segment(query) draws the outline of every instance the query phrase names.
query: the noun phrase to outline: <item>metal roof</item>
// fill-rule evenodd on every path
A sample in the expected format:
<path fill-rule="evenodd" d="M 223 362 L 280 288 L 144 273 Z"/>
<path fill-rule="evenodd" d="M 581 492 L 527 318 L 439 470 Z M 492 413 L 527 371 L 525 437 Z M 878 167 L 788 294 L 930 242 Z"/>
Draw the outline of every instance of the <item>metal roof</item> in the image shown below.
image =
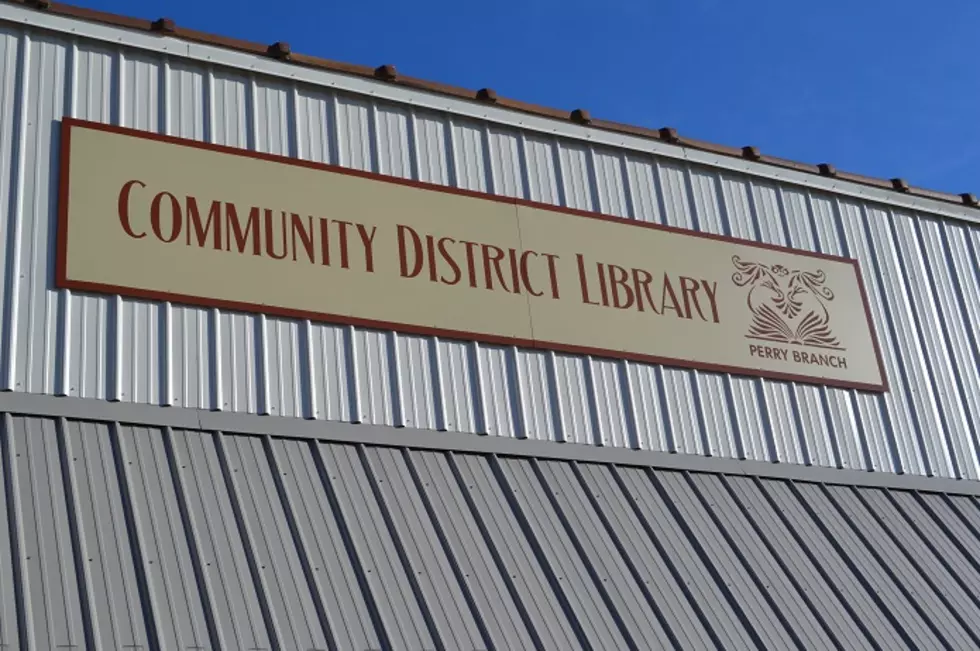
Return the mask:
<path fill-rule="evenodd" d="M 497 650 L 541 649 L 974 649 L 980 647 L 980 509 L 973 496 L 574 461 L 165 428 L 6 414 L 0 432 L 0 519 L 10 525 L 0 529 L 0 644 L 10 648 L 188 649 Z"/>
<path fill-rule="evenodd" d="M 502 107 L 523 113 L 571 122 L 610 132 L 632 135 L 693 149 L 767 164 L 779 168 L 788 169 L 890 190 L 900 194 L 911 195 L 974 207 L 980 206 L 978 199 L 973 193 L 952 194 L 914 187 L 903 178 L 881 179 L 842 171 L 829 163 L 809 164 L 767 155 L 754 146 L 734 147 L 702 141 L 684 136 L 671 127 L 652 129 L 593 118 L 587 109 L 577 108 L 570 111 L 536 105 L 500 96 L 492 88 L 482 88 L 477 91 L 401 75 L 393 64 L 385 64 L 375 67 L 340 62 L 293 52 L 287 41 L 279 41 L 269 44 L 261 44 L 184 28 L 168 17 L 149 20 L 123 16 L 62 3 L 53 3 L 48 0 L 0 0 L 4 2 L 31 7 L 54 14 L 180 39 L 187 42 L 207 44 L 290 63 L 297 66 L 334 71 L 349 75 L 378 80 L 405 87 Z"/>

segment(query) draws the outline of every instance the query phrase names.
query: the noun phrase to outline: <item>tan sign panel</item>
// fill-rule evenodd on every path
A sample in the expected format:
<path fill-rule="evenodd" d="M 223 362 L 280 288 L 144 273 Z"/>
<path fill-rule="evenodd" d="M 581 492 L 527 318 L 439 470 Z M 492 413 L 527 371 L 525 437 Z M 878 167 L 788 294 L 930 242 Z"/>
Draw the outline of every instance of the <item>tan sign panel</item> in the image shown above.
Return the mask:
<path fill-rule="evenodd" d="M 887 384 L 857 264 L 849 260 L 401 180 L 290 159 L 67 119 L 63 133 L 57 284 L 62 287 L 539 348 L 627 358 L 695 368 L 882 391 Z"/>

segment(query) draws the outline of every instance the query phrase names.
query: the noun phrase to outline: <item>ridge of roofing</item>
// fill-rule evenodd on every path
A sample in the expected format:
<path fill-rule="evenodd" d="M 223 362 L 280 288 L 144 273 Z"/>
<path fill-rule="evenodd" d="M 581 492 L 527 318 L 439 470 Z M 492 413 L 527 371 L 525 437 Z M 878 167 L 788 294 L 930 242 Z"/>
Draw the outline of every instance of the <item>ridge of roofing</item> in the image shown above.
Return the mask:
<path fill-rule="evenodd" d="M 754 146 L 735 147 L 693 139 L 680 134 L 672 127 L 655 129 L 594 118 L 587 109 L 579 108 L 569 111 L 538 105 L 500 96 L 491 88 L 482 88 L 475 91 L 434 81 L 401 75 L 393 64 L 384 64 L 377 67 L 346 63 L 293 52 L 287 41 L 279 41 L 266 45 L 181 27 L 171 18 L 164 17 L 154 20 L 135 18 L 47 0 L 0 0 L 62 16 L 124 28 L 154 33 L 196 43 L 220 47 L 254 55 L 267 57 L 301 66 L 378 80 L 405 87 L 493 105 L 516 111 L 552 119 L 562 120 L 605 131 L 626 134 L 702 151 L 889 190 L 898 193 L 976 208 L 980 207 L 980 199 L 972 193 L 953 194 L 912 186 L 903 178 L 883 179 L 840 170 L 830 163 L 810 164 L 767 155 Z"/>

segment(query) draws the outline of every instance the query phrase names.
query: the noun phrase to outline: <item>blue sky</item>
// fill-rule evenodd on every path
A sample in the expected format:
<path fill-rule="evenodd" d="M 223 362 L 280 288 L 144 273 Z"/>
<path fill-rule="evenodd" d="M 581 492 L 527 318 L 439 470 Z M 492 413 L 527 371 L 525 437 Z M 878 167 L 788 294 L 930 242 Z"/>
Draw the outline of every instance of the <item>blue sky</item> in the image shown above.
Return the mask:
<path fill-rule="evenodd" d="M 505 96 L 564 109 L 586 108 L 596 117 L 650 127 L 672 126 L 689 137 L 737 146 L 753 144 L 769 154 L 812 163 L 829 162 L 844 170 L 880 177 L 902 176 L 914 185 L 956 193 L 970 191 L 980 194 L 980 62 L 975 45 L 980 17 L 978 0 L 948 0 L 932 3 L 908 0 L 604 0 L 597 2 L 541 0 L 499 0 L 476 3 L 463 0 L 308 2 L 201 0 L 69 0 L 75 4 L 143 18 L 170 17 L 183 26 L 264 43 L 283 40 L 302 53 L 366 65 L 394 64 L 402 74 L 473 88 L 492 87 Z"/>

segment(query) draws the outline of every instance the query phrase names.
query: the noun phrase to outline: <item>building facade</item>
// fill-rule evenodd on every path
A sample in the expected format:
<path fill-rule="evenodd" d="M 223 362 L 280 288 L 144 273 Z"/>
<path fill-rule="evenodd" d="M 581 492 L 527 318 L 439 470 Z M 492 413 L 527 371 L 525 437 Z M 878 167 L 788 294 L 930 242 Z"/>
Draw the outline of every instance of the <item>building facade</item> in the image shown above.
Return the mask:
<path fill-rule="evenodd" d="M 399 76 L 392 66 L 364 69 L 293 54 L 285 43 L 259 46 L 182 30 L 169 20 L 139 21 L 45 3 L 0 2 L 0 210 L 1 272 L 0 439 L 0 647 L 23 649 L 540 649 L 980 649 L 980 266 L 980 209 L 971 195 L 950 196 L 879 180 L 689 140 L 667 128 L 653 132 L 594 120 L 586 111 L 560 112 Z M 885 382 L 874 390 L 598 355 L 306 318 L 71 289 L 58 281 L 65 119 L 316 163 L 566 210 L 605 215 L 856 261 Z"/>

